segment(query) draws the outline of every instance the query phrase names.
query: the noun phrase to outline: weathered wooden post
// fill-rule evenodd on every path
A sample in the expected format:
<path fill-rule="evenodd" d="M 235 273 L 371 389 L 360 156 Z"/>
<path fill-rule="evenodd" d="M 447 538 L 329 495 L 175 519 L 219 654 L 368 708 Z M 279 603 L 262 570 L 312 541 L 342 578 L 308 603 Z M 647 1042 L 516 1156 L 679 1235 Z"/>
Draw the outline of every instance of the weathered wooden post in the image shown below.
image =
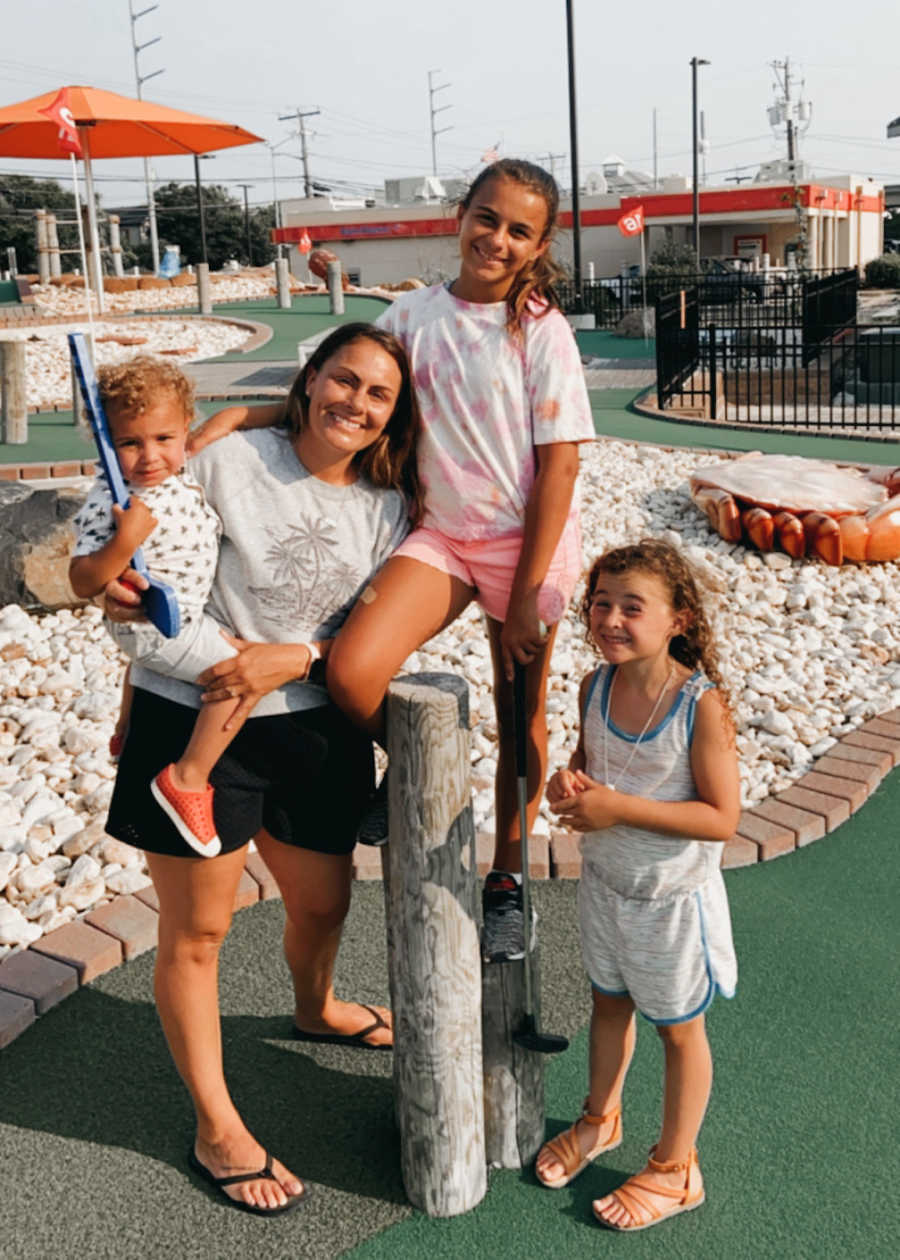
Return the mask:
<path fill-rule="evenodd" d="M 49 254 L 49 269 L 51 278 L 61 276 L 61 260 L 57 219 L 55 214 L 48 212 L 46 216 L 46 241 Z"/>
<path fill-rule="evenodd" d="M 198 292 L 199 312 L 203 315 L 212 314 L 211 289 L 208 263 L 198 263 L 196 267 L 196 273 Z"/>
<path fill-rule="evenodd" d="M 385 859 L 390 985 L 395 1028 L 394 1081 L 404 1186 L 411 1202 L 430 1216 L 449 1217 L 472 1209 L 486 1193 L 481 1027 L 481 980 L 478 933 L 474 820 L 470 801 L 468 688 L 463 679 L 450 674 L 426 674 L 394 681 L 388 695 L 388 722 L 390 841 Z"/>
<path fill-rule="evenodd" d="M 327 283 L 329 294 L 331 314 L 344 314 L 344 297 L 342 283 L 342 270 L 340 261 L 335 259 L 327 262 Z"/>
<path fill-rule="evenodd" d="M 0 391 L 2 395 L 2 410 L 0 414 L 2 425 L 0 440 L 8 444 L 26 444 L 28 439 L 28 426 L 26 396 L 25 345 L 23 341 L 7 340 L 0 342 Z"/>
<path fill-rule="evenodd" d="M 111 255 L 114 275 L 118 277 L 124 275 L 120 230 L 120 219 L 119 215 L 109 214 L 108 219 Z"/>
<path fill-rule="evenodd" d="M 38 265 L 39 283 L 44 284 L 49 283 L 50 275 L 50 261 L 48 249 L 46 211 L 42 209 L 36 209 L 35 214 L 36 244 Z"/>
<path fill-rule="evenodd" d="M 275 269 L 278 304 L 280 309 L 291 309 L 290 276 L 288 263 L 286 259 L 279 257 L 275 261 Z"/>
<path fill-rule="evenodd" d="M 543 1140 L 545 1123 L 544 1090 L 544 1056 L 516 1045 L 512 1038 L 522 1025 L 525 1011 L 524 959 L 510 962 L 482 963 L 482 1000 L 486 1160 L 490 1167 L 522 1168 L 533 1160 Z M 532 951 L 533 1012 L 539 1018 L 540 994 L 539 951 L 536 943 Z"/>

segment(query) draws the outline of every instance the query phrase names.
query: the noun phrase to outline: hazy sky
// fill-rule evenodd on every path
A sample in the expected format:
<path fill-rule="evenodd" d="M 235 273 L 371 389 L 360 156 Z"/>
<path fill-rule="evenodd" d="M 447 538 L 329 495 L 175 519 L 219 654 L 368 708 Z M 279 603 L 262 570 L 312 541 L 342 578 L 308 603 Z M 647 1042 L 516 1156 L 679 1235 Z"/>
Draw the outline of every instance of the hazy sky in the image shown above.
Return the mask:
<path fill-rule="evenodd" d="M 312 177 L 339 187 L 382 186 L 384 178 L 427 173 L 431 168 L 427 70 L 440 70 L 434 81 L 452 85 L 437 95 L 438 126 L 453 128 L 437 139 L 439 172 L 456 177 L 477 170 L 482 152 L 499 142 L 500 154 L 536 158 L 557 153 L 556 173 L 567 186 L 568 147 L 565 0 L 159 0 L 158 8 L 137 21 L 138 42 L 163 37 L 140 55 L 143 75 L 164 66 L 166 72 L 144 84 L 144 97 L 242 125 L 276 145 L 279 196 L 301 195 L 299 144 L 280 115 L 297 108 L 322 111 L 308 121 Z M 740 7 L 707 0 L 629 4 L 574 0 L 581 177 L 613 151 L 644 170 L 652 167 L 652 109 L 658 108 L 659 172 L 690 172 L 690 57 L 706 57 L 712 64 L 701 69 L 701 103 L 706 116 L 709 182 L 716 183 L 785 151 L 768 126 L 766 108 L 773 100 L 771 62 L 789 57 L 813 106 L 812 123 L 800 149 L 820 177 L 849 172 L 900 183 L 900 140 L 886 141 L 886 122 L 900 114 L 900 88 L 895 51 L 900 45 L 900 8 L 875 0 L 761 0 Z M 3 0 L 0 21 L 0 106 L 68 84 L 81 83 L 133 95 L 135 87 L 128 0 Z M 209 182 L 252 182 L 251 203 L 272 201 L 272 158 L 263 144 L 223 153 L 202 168 Z M 107 206 L 143 201 L 142 163 L 134 161 L 97 163 L 98 188 Z M 63 164 L 0 158 L 1 173 L 67 175 Z M 193 179 L 193 164 L 188 158 L 158 158 L 152 162 L 158 181 Z M 151 0 L 133 0 L 137 12 Z"/>

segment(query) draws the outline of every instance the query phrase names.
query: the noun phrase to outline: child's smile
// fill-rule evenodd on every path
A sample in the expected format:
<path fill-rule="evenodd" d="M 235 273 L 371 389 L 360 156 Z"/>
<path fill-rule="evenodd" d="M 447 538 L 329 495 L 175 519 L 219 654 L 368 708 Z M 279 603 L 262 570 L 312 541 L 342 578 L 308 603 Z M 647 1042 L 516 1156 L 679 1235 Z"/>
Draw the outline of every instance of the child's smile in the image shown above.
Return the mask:
<path fill-rule="evenodd" d="M 132 486 L 145 488 L 161 484 L 171 476 L 180 471 L 185 462 L 185 445 L 189 423 L 175 394 L 170 392 L 163 394 L 153 405 L 137 415 L 114 413 L 108 417 L 114 445 L 123 476 Z"/>

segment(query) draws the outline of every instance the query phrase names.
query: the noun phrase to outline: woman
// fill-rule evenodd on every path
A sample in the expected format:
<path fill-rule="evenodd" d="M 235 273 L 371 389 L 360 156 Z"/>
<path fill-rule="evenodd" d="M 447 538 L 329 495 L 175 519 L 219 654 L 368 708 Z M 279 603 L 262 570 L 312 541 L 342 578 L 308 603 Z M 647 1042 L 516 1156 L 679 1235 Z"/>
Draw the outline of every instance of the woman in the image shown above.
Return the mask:
<path fill-rule="evenodd" d="M 337 1000 L 332 987 L 333 966 L 348 905 L 355 831 L 372 788 L 372 744 L 329 703 L 324 689 L 308 678 L 357 597 L 419 513 L 413 449 L 419 418 L 405 353 L 396 338 L 368 325 L 350 324 L 333 331 L 301 371 L 286 404 L 287 428 L 236 433 L 204 450 L 190 466 L 224 525 L 218 565 L 207 611 L 232 632 L 238 653 L 201 674 L 202 700 L 236 699 L 232 720 L 254 711 L 211 775 L 221 855 L 209 859 L 195 856 L 150 794 L 149 783 L 184 748 L 201 700 L 200 688 L 136 667 L 134 707 L 109 813 L 108 833 L 144 849 L 159 901 L 159 940 L 155 984 L 156 1003 L 170 1051 L 194 1103 L 198 1128 L 189 1163 L 240 1209 L 267 1215 L 294 1209 L 306 1194 L 302 1182 L 268 1154 L 243 1123 L 224 1080 L 217 991 L 217 964 L 251 837 L 281 889 L 286 915 L 284 948 L 295 991 L 295 1037 L 388 1049 L 392 1041 L 389 1012 Z M 140 618 L 137 593 L 117 581 L 107 588 L 107 608 L 116 621 Z M 145 585 L 132 570 L 123 578 Z"/>

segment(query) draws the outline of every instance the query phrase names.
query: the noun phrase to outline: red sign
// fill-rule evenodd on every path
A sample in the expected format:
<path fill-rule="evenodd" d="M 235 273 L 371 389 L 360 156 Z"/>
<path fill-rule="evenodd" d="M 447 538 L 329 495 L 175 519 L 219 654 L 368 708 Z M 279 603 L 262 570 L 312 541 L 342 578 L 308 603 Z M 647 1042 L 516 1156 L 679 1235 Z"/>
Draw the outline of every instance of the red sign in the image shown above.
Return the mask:
<path fill-rule="evenodd" d="M 77 157 L 82 157 L 82 149 L 78 135 L 76 124 L 69 105 L 67 88 L 61 88 L 53 102 L 45 109 L 38 111 L 56 123 L 59 129 L 58 134 L 58 141 L 59 147 L 62 152 L 73 154 Z"/>
<path fill-rule="evenodd" d="M 309 253 L 312 248 L 312 241 L 306 228 L 304 228 L 300 237 L 297 243 L 298 250 L 304 255 Z"/>
<path fill-rule="evenodd" d="M 643 233 L 644 229 L 644 208 L 642 204 L 628 211 L 617 220 L 617 227 L 624 237 L 629 237 Z"/>

